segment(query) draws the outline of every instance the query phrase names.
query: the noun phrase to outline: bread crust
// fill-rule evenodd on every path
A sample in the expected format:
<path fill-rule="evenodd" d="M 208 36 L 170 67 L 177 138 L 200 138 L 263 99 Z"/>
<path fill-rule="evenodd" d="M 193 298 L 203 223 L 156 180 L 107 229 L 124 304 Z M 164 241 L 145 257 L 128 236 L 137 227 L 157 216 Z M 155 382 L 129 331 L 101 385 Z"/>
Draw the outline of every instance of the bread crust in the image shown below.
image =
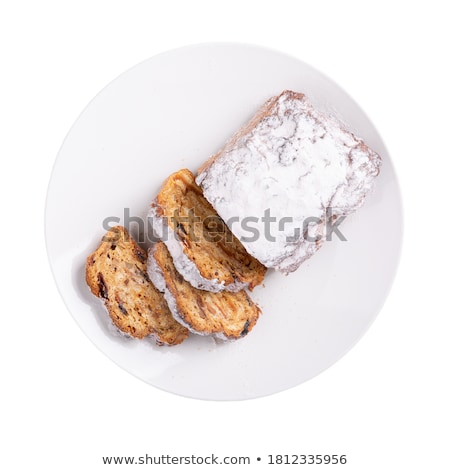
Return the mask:
<path fill-rule="evenodd" d="M 260 315 L 261 311 L 244 290 L 234 293 L 225 291 L 216 293 L 196 289 L 178 273 L 168 250 L 162 242 L 157 242 L 149 251 L 148 273 L 155 285 L 164 292 L 165 297 L 174 317 L 191 331 L 201 335 L 211 335 L 222 340 L 234 340 L 244 337 L 251 331 Z"/>
<path fill-rule="evenodd" d="M 103 300 L 105 306 L 114 325 L 122 332 L 132 337 L 141 339 L 150 335 L 160 344 L 174 345 L 180 343 L 189 336 L 188 330 L 175 321 L 162 294 L 154 286 L 147 275 L 147 252 L 138 246 L 124 227 L 118 226 L 109 230 L 96 250 L 87 257 L 85 277 L 87 284 L 93 294 Z"/>
<path fill-rule="evenodd" d="M 221 219 L 211 205 L 203 196 L 202 191 L 195 182 L 195 177 L 189 169 L 183 169 L 168 177 L 149 210 L 149 218 L 158 237 L 164 241 L 172 256 L 177 269 L 194 287 L 212 292 L 229 291 L 234 292 L 247 288 L 251 289 L 262 283 L 266 270 L 264 266 L 246 252 L 246 250 Z"/>

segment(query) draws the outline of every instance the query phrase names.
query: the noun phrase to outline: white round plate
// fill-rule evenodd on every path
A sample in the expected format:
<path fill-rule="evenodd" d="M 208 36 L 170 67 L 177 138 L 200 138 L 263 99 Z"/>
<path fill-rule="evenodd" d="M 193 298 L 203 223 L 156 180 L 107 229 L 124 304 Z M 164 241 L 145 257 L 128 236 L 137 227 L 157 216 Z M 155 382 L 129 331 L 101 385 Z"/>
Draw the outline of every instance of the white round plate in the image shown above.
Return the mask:
<path fill-rule="evenodd" d="M 238 44 L 204 44 L 174 50 L 146 60 L 117 78 L 94 98 L 76 121 L 65 140 L 55 163 L 48 191 L 46 211 L 46 236 L 49 259 L 58 288 L 69 310 L 85 334 L 115 363 L 151 385 L 170 392 L 199 399 L 236 400 L 264 396 L 296 386 L 322 372 L 344 355 L 366 331 L 383 305 L 396 272 L 402 237 L 402 210 L 398 183 L 387 150 L 372 123 L 351 97 L 326 76 L 295 58 L 264 48 Z M 145 218 L 148 205 L 168 175 L 186 166 L 194 171 L 246 122 L 264 101 L 286 89 L 304 92 L 320 107 L 336 114 L 382 156 L 384 163 L 375 188 L 362 208 L 340 226 L 348 241 L 332 240 L 296 272 L 287 276 L 269 271 L 263 286 L 255 289 L 252 295 L 264 313 L 249 336 L 233 343 L 217 344 L 210 338 L 193 336 L 177 347 L 158 347 L 149 340 L 133 340 L 116 335 L 101 302 L 91 294 L 84 281 L 85 259 L 98 245 L 106 224 L 125 224 L 136 234 L 141 224 L 129 218 Z"/>

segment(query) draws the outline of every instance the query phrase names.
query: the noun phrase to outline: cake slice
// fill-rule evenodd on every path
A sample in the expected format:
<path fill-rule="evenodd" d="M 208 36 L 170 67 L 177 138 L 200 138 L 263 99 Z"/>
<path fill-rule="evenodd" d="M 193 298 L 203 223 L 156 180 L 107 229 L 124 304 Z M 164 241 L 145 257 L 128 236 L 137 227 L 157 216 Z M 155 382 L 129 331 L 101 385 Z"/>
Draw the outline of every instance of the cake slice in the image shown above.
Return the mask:
<path fill-rule="evenodd" d="M 224 221 L 252 221 L 251 232 L 245 223 L 234 223 L 230 228 L 249 253 L 267 267 L 286 272 L 293 271 L 320 248 L 343 218 L 360 207 L 371 189 L 380 170 L 381 158 L 358 137 L 347 130 L 341 122 L 317 110 L 303 94 L 290 91 L 285 91 L 266 102 L 247 124 L 242 127 L 228 142 L 199 169 L 196 181 L 202 189 L 204 195 Z"/>
<path fill-rule="evenodd" d="M 141 339 L 149 335 L 153 336 L 159 344 L 175 345 L 180 343 L 189 336 L 188 330 L 177 322 L 173 317 L 163 296 L 155 287 L 150 280 L 147 273 L 147 253 L 136 244 L 124 227 L 118 226 L 108 231 L 102 240 L 98 248 L 86 259 L 86 281 L 92 293 L 102 299 L 112 321 L 118 329 L 129 336 Z"/>
<path fill-rule="evenodd" d="M 202 191 L 197 185 L 193 174 L 188 169 L 182 169 L 168 178 L 163 185 L 157 197 L 150 207 L 148 216 L 157 236 L 166 244 L 178 272 L 195 287 L 213 292 L 228 291 L 235 292 L 245 288 L 251 289 L 263 281 L 266 270 L 264 266 L 246 252 L 245 248 L 232 233 L 210 204 L 203 196 Z"/>
<path fill-rule="evenodd" d="M 173 316 L 181 323 L 194 333 L 205 335 L 210 335 L 223 340 L 231 340 L 238 339 L 248 334 L 255 324 L 260 314 L 260 310 L 244 290 L 234 293 L 226 291 L 215 293 L 195 288 L 180 275 L 175 267 L 168 249 L 162 242 L 158 242 L 149 250 L 148 265 L 148 273 L 156 287 L 163 292 Z"/>

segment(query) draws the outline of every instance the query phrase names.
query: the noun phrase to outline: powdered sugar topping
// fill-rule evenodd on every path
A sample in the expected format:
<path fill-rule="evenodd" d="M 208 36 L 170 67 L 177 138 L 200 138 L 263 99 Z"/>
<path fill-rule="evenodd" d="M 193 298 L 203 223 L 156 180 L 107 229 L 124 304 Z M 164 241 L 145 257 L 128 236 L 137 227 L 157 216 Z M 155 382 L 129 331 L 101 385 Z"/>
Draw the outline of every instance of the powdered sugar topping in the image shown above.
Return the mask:
<path fill-rule="evenodd" d="M 202 188 L 205 196 L 249 252 L 267 267 L 273 267 L 287 272 L 295 269 L 318 249 L 321 243 L 308 241 L 303 238 L 305 218 L 313 218 L 309 228 L 321 232 L 327 215 L 327 208 L 331 208 L 334 216 L 347 215 L 358 208 L 373 185 L 381 163 L 380 157 L 366 146 L 360 139 L 344 129 L 341 122 L 317 112 L 303 95 L 285 91 L 277 100 L 273 110 L 249 132 L 229 142 L 206 170 L 199 174 L 197 182 Z"/>

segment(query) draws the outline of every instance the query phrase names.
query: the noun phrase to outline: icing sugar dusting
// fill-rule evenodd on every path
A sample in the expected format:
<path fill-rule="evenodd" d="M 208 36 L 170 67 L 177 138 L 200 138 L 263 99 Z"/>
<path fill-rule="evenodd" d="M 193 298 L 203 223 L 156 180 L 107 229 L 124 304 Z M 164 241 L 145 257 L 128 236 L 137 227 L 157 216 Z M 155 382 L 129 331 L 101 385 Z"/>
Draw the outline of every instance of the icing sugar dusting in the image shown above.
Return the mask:
<path fill-rule="evenodd" d="M 331 207 L 333 216 L 349 215 L 359 207 L 372 187 L 381 163 L 380 157 L 366 146 L 361 139 L 348 132 L 338 121 L 315 110 L 303 94 L 285 91 L 275 100 L 272 109 L 248 131 L 231 139 L 208 166 L 197 176 L 197 183 L 202 187 L 204 194 L 225 222 L 239 220 L 229 227 L 241 241 L 249 253 L 265 265 L 286 272 L 293 271 L 321 246 L 321 242 L 308 241 L 304 238 L 305 220 L 310 217 L 315 221 L 309 227 L 319 233 L 324 233 L 327 209 Z M 249 236 L 249 225 L 258 236 L 256 240 Z"/>

